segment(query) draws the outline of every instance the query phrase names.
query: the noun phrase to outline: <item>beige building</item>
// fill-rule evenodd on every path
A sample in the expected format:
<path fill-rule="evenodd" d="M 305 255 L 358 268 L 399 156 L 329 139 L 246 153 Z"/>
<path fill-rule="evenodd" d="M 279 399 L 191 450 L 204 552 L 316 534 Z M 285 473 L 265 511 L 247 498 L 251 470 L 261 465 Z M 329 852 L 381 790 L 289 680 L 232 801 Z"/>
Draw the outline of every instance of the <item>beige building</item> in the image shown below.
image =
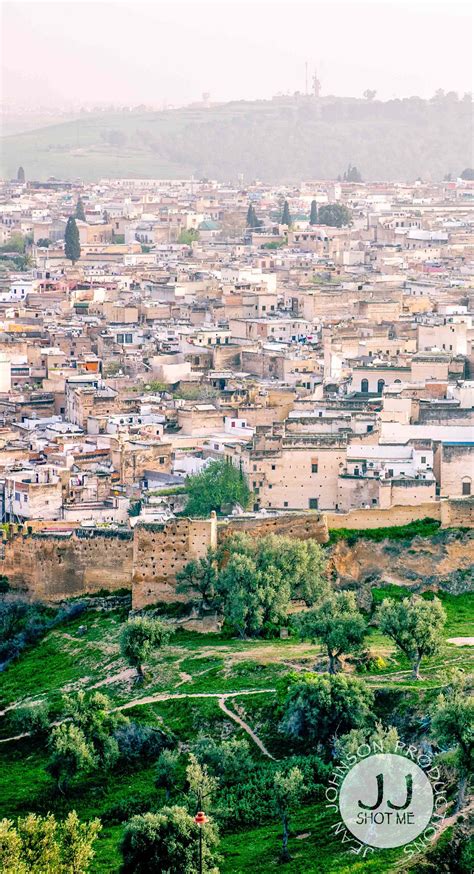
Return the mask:
<path fill-rule="evenodd" d="M 470 442 L 451 442 L 445 441 L 441 442 L 438 456 L 439 460 L 439 484 L 440 496 L 449 498 L 468 497 L 474 495 L 474 440 Z"/>
<path fill-rule="evenodd" d="M 61 518 L 62 503 L 63 503 L 61 478 L 50 468 L 43 467 L 39 469 L 27 468 L 19 471 L 11 472 L 5 477 L 4 504 L 4 514 L 7 519 L 14 522 L 40 519 L 47 520 L 56 520 Z"/>
<path fill-rule="evenodd" d="M 258 429 L 251 446 L 229 448 L 228 456 L 233 458 L 234 464 L 241 465 L 254 496 L 254 509 L 329 510 L 337 509 L 337 480 L 340 467 L 345 461 L 345 439 L 340 437 L 317 435 L 284 435 L 281 425 L 272 429 L 264 428 Z"/>

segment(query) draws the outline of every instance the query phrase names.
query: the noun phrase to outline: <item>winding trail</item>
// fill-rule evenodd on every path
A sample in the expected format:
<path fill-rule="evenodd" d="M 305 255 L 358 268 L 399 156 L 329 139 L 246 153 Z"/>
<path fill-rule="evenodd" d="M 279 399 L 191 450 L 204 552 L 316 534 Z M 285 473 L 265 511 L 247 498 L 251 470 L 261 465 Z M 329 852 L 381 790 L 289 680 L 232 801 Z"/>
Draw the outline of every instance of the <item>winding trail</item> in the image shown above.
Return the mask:
<path fill-rule="evenodd" d="M 122 705 L 112 708 L 112 712 L 126 710 L 138 706 L 143 706 L 157 702 L 190 698 L 210 698 L 225 699 L 231 697 L 270 693 L 277 691 L 273 688 L 264 688 L 266 689 L 246 690 L 240 690 L 223 693 L 222 692 L 180 693 L 171 693 L 169 692 L 159 693 L 130 701 Z"/>
<path fill-rule="evenodd" d="M 174 693 L 166 692 L 148 696 L 130 701 L 111 709 L 111 712 L 121 711 L 162 701 L 186 699 L 191 698 L 214 698 L 218 699 L 218 705 L 227 715 L 241 726 L 249 735 L 264 755 L 271 759 L 274 759 L 262 742 L 253 731 L 248 724 L 232 711 L 226 707 L 225 702 L 226 698 L 234 698 L 238 696 L 244 696 L 273 693 L 277 690 L 273 688 L 265 688 L 267 689 L 245 690 L 238 690 L 224 693 L 220 692 L 184 693 Z M 0 738 L 0 744 L 20 740 L 31 735 L 30 731 L 24 733 L 6 738 Z M 59 721 L 51 724 L 58 725 Z"/>
<path fill-rule="evenodd" d="M 225 703 L 226 698 L 234 696 L 224 695 L 219 698 L 218 703 L 221 710 L 244 729 L 265 756 L 274 761 L 276 761 L 275 757 L 269 752 L 261 740 L 244 720 L 236 713 L 228 709 Z"/>

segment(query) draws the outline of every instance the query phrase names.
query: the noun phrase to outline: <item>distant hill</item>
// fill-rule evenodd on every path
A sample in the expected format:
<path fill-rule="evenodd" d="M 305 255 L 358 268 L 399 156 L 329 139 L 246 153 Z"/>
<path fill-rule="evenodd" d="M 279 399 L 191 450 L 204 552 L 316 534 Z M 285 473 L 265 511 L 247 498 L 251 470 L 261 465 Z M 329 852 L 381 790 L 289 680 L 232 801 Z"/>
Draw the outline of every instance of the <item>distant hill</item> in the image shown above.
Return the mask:
<path fill-rule="evenodd" d="M 309 97 L 282 98 L 266 101 L 240 101 L 203 108 L 197 106 L 159 112 L 128 112 L 104 113 L 6 137 L 1 140 L 0 173 L 7 178 L 15 176 L 19 165 L 24 165 L 28 179 L 43 179 L 53 175 L 59 178 L 92 181 L 104 176 L 169 177 L 189 176 L 236 180 L 241 173 L 246 183 L 256 178 L 270 182 L 297 182 L 302 179 L 335 178 L 351 163 L 356 165 L 366 180 L 413 180 L 417 178 L 441 180 L 447 172 L 455 176 L 472 163 L 472 100 L 445 95 L 426 102 L 416 97 L 385 102 L 326 97 L 319 100 Z"/>

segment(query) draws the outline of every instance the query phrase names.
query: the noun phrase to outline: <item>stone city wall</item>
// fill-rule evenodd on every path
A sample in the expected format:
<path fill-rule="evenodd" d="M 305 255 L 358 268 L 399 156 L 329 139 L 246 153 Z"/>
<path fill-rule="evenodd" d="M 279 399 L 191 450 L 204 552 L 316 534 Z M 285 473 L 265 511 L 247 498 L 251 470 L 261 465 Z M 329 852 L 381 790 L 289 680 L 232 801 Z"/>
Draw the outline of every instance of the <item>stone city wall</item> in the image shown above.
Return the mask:
<path fill-rule="evenodd" d="M 132 589 L 133 607 L 137 609 L 156 602 L 186 601 L 186 595 L 176 593 L 176 575 L 190 559 L 204 556 L 208 549 L 236 533 L 246 533 L 256 537 L 272 534 L 325 543 L 328 539 L 328 527 L 358 529 L 401 525 L 427 517 L 441 521 L 442 528 L 474 528 L 474 503 L 472 499 L 458 499 L 421 504 L 417 507 L 393 507 L 386 510 L 356 510 L 345 514 L 293 513 L 264 517 L 235 517 L 218 523 L 214 513 L 210 519 L 176 518 L 164 524 L 138 524 L 133 531 L 115 531 L 111 529 L 87 529 L 62 522 L 32 523 L 27 526 L 8 526 L 0 543 L 0 574 L 8 578 L 10 586 L 32 600 L 36 599 L 52 602 L 105 590 L 113 592 L 125 588 Z M 467 545 L 450 547 L 452 560 L 460 559 L 460 567 L 469 558 L 472 564 L 472 541 L 465 540 Z M 344 572 L 343 546 L 341 552 L 338 576 L 359 579 L 361 574 Z M 376 557 L 375 545 L 371 544 L 369 551 L 366 545 L 362 549 Z M 458 547 L 462 555 L 453 555 Z M 353 562 L 348 552 L 347 561 Z"/>

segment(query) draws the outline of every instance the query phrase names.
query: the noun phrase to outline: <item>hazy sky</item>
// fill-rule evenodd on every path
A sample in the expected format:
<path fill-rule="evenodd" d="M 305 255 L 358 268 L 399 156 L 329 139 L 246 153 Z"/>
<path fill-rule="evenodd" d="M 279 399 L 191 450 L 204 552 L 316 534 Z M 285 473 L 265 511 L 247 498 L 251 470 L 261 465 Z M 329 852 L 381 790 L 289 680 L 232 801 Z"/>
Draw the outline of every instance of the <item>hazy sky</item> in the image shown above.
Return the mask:
<path fill-rule="evenodd" d="M 2 55 L 1 97 L 3 102 L 51 105 L 69 101 L 128 104 L 180 104 L 200 99 L 203 91 L 211 91 L 211 100 L 269 97 L 276 93 L 305 89 L 305 61 L 311 70 L 316 65 L 324 94 L 360 96 L 366 88 L 375 88 L 380 99 L 417 94 L 429 98 L 437 88 L 462 92 L 472 90 L 473 49 L 471 3 L 452 0 L 374 0 L 365 3 L 354 0 L 298 0 L 277 3 L 272 0 L 222 0 L 215 2 L 156 0 L 152 3 L 66 1 L 58 2 L 11 2 L 1 2 Z"/>

